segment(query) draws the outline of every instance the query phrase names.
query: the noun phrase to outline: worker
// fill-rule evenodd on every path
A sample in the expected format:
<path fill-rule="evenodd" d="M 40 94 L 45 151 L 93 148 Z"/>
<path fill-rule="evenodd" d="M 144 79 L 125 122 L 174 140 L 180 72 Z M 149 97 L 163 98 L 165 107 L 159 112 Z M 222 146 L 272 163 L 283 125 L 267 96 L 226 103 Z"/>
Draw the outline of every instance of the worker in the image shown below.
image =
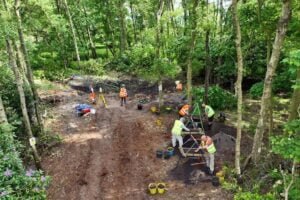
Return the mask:
<path fill-rule="evenodd" d="M 202 107 L 204 108 L 205 114 L 208 120 L 208 129 L 211 129 L 211 127 L 213 123 L 215 113 L 211 106 L 207 105 L 204 103 L 202 103 Z"/>
<path fill-rule="evenodd" d="M 208 151 L 203 155 L 205 156 L 206 164 L 210 171 L 209 172 L 210 175 L 212 175 L 214 171 L 214 155 L 216 151 L 215 145 L 214 144 L 212 138 L 206 135 L 202 135 L 201 138 L 201 143 L 199 147 L 194 151 L 197 152 L 201 149 L 205 149 L 203 150 Z"/>
<path fill-rule="evenodd" d="M 189 104 L 184 104 L 186 105 L 183 105 L 179 111 L 179 116 L 182 117 L 189 115 L 189 111 L 190 107 Z"/>
<path fill-rule="evenodd" d="M 121 99 L 121 106 L 123 106 L 123 104 L 126 105 L 126 99 L 128 96 L 127 91 L 124 84 L 121 84 L 120 92 L 119 95 Z"/>
<path fill-rule="evenodd" d="M 179 149 L 181 153 L 184 157 L 186 156 L 184 152 L 182 147 L 183 145 L 182 129 L 187 130 L 185 131 L 190 131 L 184 124 L 185 119 L 186 118 L 182 117 L 178 120 L 175 120 L 173 127 L 171 131 L 172 135 L 172 146 L 175 147 L 176 145 L 176 141 L 180 142 L 179 143 Z"/>
<path fill-rule="evenodd" d="M 174 82 L 176 83 L 176 89 L 179 93 L 180 92 L 183 90 L 183 86 L 181 82 L 179 81 Z"/>
<path fill-rule="evenodd" d="M 96 95 L 93 88 L 92 84 L 90 84 L 89 88 L 90 92 L 89 97 L 90 101 L 94 104 L 96 103 Z"/>

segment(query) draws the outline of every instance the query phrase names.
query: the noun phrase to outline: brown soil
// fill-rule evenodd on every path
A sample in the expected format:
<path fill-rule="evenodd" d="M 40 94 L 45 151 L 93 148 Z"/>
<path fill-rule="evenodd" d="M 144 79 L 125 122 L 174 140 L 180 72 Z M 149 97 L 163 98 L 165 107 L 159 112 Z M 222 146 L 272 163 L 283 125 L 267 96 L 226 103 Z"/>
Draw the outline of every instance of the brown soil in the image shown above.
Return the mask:
<path fill-rule="evenodd" d="M 59 134 L 63 139 L 63 143 L 44 156 L 43 167 L 52 178 L 51 184 L 48 190 L 48 200 L 71 200 L 75 199 L 90 200 L 96 199 L 103 200 L 132 200 L 155 199 L 189 200 L 196 199 L 232 199 L 232 196 L 224 191 L 219 187 L 213 187 L 210 181 L 202 181 L 195 185 L 188 184 L 179 174 L 188 169 L 193 170 L 190 166 L 186 169 L 187 162 L 178 155 L 174 156 L 167 160 L 156 158 L 156 149 L 166 149 L 170 143 L 170 129 L 177 114 L 167 114 L 158 116 L 148 112 L 146 105 L 142 111 L 137 110 L 133 100 L 125 107 L 120 107 L 118 99 L 112 96 L 107 100 L 109 105 L 107 109 L 97 104 L 97 114 L 85 117 L 77 117 L 73 108 L 74 104 L 85 102 L 88 96 L 78 96 L 56 105 L 49 115 L 54 117 L 46 122 L 47 127 Z M 168 191 L 164 194 L 151 196 L 147 191 L 149 183 L 165 182 Z M 162 126 L 158 125 L 157 119 L 162 120 Z M 172 174 L 174 170 L 178 172 Z"/>

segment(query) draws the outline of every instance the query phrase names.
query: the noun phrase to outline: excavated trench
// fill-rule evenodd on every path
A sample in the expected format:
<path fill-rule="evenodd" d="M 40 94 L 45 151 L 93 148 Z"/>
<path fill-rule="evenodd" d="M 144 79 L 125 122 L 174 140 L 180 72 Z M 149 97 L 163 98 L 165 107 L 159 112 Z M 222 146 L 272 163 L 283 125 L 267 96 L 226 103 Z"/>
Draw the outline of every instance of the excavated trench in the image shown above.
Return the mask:
<path fill-rule="evenodd" d="M 74 104 L 87 102 L 88 96 L 84 94 L 55 105 L 51 113 L 53 117 L 46 125 L 54 132 L 59 133 L 63 139 L 63 143 L 52 150 L 49 156 L 45 156 L 43 160 L 43 167 L 52 178 L 52 182 L 48 190 L 48 199 L 96 199 L 103 200 L 110 199 L 117 200 L 156 199 L 157 197 L 148 194 L 147 189 L 149 183 L 166 182 L 168 190 L 162 198 L 167 199 L 199 199 L 204 193 L 206 198 L 213 199 L 231 199 L 231 195 L 226 193 L 220 188 L 213 187 L 209 177 L 205 173 L 205 164 L 199 165 L 191 165 L 201 161 L 194 159 L 183 159 L 178 153 L 169 159 L 158 159 L 155 154 L 156 150 L 165 148 L 170 145 L 170 131 L 177 113 L 154 115 L 146 110 L 138 111 L 134 100 L 130 101 L 126 108 L 120 107 L 118 99 L 112 96 L 107 99 L 108 105 L 107 110 L 100 105 L 96 106 L 97 114 L 86 117 L 76 117 L 73 108 Z M 221 131 L 234 136 L 236 130 L 223 124 L 216 123 L 207 134 L 212 136 Z M 217 163 L 234 159 L 231 153 L 216 155 Z M 158 119 L 162 121 L 162 125 L 157 124 Z M 235 149 L 231 145 L 228 150 Z"/>

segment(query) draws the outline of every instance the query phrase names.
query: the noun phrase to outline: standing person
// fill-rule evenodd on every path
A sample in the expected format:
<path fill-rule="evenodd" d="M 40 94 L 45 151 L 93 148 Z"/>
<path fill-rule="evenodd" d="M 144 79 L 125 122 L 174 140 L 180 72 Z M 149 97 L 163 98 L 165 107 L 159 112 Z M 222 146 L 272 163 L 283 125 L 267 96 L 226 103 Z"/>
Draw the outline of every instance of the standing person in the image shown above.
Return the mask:
<path fill-rule="evenodd" d="M 215 113 L 211 106 L 207 105 L 204 103 L 202 103 L 202 107 L 204 108 L 205 114 L 208 120 L 208 129 L 212 129 L 211 128 L 214 118 Z"/>
<path fill-rule="evenodd" d="M 212 175 L 214 171 L 214 155 L 216 151 L 216 150 L 215 146 L 211 137 L 204 135 L 202 135 L 201 138 L 201 144 L 197 150 L 194 151 L 197 152 L 201 149 L 203 149 L 207 151 L 208 152 L 204 154 L 207 166 L 210 170 L 209 174 Z"/>
<path fill-rule="evenodd" d="M 89 97 L 91 102 L 94 104 L 96 103 L 96 97 L 93 86 L 91 83 L 89 87 L 90 92 Z"/>
<path fill-rule="evenodd" d="M 186 105 L 183 105 L 179 111 L 179 116 L 182 117 L 189 115 L 189 113 L 190 105 L 188 104 L 184 104 Z"/>
<path fill-rule="evenodd" d="M 172 146 L 175 147 L 176 145 L 176 141 L 180 142 L 179 143 L 179 149 L 181 153 L 184 157 L 186 156 L 182 148 L 183 144 L 182 129 L 187 130 L 185 131 L 189 131 L 191 130 L 187 128 L 184 124 L 185 119 L 182 117 L 181 116 L 180 120 L 175 120 L 173 127 L 171 131 L 172 135 Z"/>
<path fill-rule="evenodd" d="M 128 96 L 127 91 L 124 84 L 121 84 L 120 93 L 119 94 L 121 101 L 121 106 L 123 106 L 123 104 L 126 105 L 126 99 Z"/>

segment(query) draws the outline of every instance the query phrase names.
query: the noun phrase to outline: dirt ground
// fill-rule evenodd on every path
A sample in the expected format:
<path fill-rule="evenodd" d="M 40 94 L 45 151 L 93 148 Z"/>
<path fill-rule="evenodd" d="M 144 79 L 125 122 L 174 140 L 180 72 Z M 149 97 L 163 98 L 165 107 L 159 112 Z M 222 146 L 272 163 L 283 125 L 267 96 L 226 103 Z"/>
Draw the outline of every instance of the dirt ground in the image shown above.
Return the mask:
<path fill-rule="evenodd" d="M 48 199 L 53 200 L 120 200 L 150 200 L 154 199 L 179 200 L 207 200 L 232 199 L 232 195 L 218 187 L 213 187 L 210 181 L 201 181 L 196 184 L 189 184 L 186 178 L 192 169 L 189 160 L 176 155 L 167 160 L 156 157 L 156 149 L 166 149 L 170 144 L 170 129 L 177 114 L 165 114 L 158 116 L 149 112 L 146 105 L 142 111 L 136 109 L 136 103 L 133 98 L 124 108 L 120 106 L 117 95 L 108 97 L 108 108 L 104 108 L 103 105 L 97 105 L 97 114 L 85 117 L 76 117 L 74 105 L 87 102 L 88 94 L 79 95 L 58 103 L 49 112 L 49 118 L 46 122 L 46 126 L 54 133 L 58 133 L 63 139 L 63 143 L 52 149 L 43 159 L 43 168 L 53 178 L 48 191 Z M 151 195 L 147 193 L 148 183 L 165 182 L 168 189 L 166 193 L 161 195 Z M 228 154 L 226 159 L 233 159 L 232 155 Z"/>

